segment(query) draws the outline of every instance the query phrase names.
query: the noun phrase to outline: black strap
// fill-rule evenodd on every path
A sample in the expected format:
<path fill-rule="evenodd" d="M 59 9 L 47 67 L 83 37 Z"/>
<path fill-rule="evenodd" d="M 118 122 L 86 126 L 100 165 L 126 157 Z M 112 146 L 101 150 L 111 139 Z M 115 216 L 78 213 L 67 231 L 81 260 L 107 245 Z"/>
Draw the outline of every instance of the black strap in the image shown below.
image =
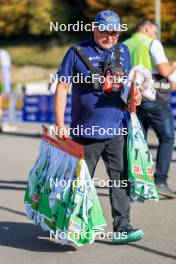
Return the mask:
<path fill-rule="evenodd" d="M 168 83 L 169 82 L 168 79 L 162 76 L 158 73 L 159 74 L 152 74 L 152 78 L 153 78 L 155 82 L 159 82 Z"/>
<path fill-rule="evenodd" d="M 114 52 L 115 54 L 115 61 L 117 67 L 120 63 L 120 54 L 119 45 L 117 44 L 116 43 Z"/>
<path fill-rule="evenodd" d="M 85 64 L 90 70 L 92 74 L 96 74 L 100 72 L 97 68 L 92 65 L 89 60 L 85 55 L 82 49 L 80 48 L 82 47 L 74 47 L 74 49 L 75 49 L 77 53 Z"/>
<path fill-rule="evenodd" d="M 155 39 L 153 39 L 150 44 L 149 47 L 149 52 L 151 49 L 151 47 Z"/>
<path fill-rule="evenodd" d="M 79 56 L 85 64 L 90 70 L 92 74 L 96 74 L 100 73 L 100 70 L 95 67 L 91 64 L 89 60 L 85 55 L 81 47 L 77 46 L 79 47 L 73 47 L 76 51 Z M 120 65 L 120 52 L 118 44 L 116 45 L 115 46 L 114 52 L 115 54 L 115 65 L 118 66 Z M 104 62 L 103 73 L 104 71 L 104 70 L 110 62 L 108 60 Z"/>

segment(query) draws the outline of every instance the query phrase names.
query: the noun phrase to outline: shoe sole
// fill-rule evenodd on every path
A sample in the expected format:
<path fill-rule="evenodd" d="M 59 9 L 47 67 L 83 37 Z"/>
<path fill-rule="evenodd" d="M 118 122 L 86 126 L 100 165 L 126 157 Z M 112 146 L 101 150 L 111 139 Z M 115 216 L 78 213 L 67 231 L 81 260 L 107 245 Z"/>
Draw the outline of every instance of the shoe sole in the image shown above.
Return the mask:
<path fill-rule="evenodd" d="M 158 191 L 158 194 L 162 195 L 169 198 L 176 198 L 176 195 L 172 194 L 174 195 L 170 194 L 160 191 Z"/>
<path fill-rule="evenodd" d="M 145 234 L 141 231 L 139 231 L 138 234 L 135 234 L 136 238 L 135 237 L 133 238 L 131 237 L 130 239 L 130 237 L 126 239 L 118 239 L 120 240 L 116 239 L 112 239 L 112 243 L 115 244 L 120 244 L 118 245 L 122 244 L 126 244 L 132 242 L 136 242 L 142 239 L 143 239 L 144 235 Z"/>

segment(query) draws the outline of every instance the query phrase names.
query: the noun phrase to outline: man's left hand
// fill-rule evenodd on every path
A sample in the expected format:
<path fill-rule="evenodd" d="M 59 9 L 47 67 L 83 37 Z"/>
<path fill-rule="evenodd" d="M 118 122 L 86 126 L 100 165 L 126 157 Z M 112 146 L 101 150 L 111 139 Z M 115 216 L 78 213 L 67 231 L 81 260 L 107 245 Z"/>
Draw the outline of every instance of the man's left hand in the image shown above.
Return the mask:
<path fill-rule="evenodd" d="M 140 90 L 136 90 L 135 92 L 135 96 L 134 101 L 135 101 L 135 105 L 138 106 L 141 104 L 142 98 L 142 94 Z M 131 111 L 131 100 L 129 100 L 127 106 L 126 104 L 126 108 L 125 109 L 129 111 Z"/>
<path fill-rule="evenodd" d="M 135 96 L 134 101 L 135 99 L 135 105 L 138 106 L 141 104 L 142 98 L 142 94 L 140 90 L 139 89 L 135 91 Z"/>

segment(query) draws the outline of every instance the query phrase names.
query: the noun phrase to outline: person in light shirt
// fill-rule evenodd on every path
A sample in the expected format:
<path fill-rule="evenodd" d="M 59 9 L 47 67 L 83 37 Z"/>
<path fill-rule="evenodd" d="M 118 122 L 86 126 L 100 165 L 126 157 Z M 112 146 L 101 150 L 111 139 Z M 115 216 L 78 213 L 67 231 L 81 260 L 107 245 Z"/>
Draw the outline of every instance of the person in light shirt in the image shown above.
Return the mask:
<path fill-rule="evenodd" d="M 156 24 L 152 21 L 148 19 L 143 19 L 136 25 L 136 32 L 128 39 L 124 43 L 129 47 L 131 62 L 131 66 L 133 67 L 139 64 L 151 71 L 154 82 L 154 87 L 156 91 L 156 100 L 152 101 L 144 97 L 141 104 L 138 108 L 138 117 L 142 125 L 145 136 L 147 136 L 147 131 L 150 125 L 158 137 L 159 143 L 157 150 L 155 177 L 156 186 L 159 194 L 172 198 L 176 198 L 176 195 L 167 184 L 168 174 L 172 158 L 172 154 L 174 145 L 174 127 L 173 116 L 170 104 L 171 93 L 170 82 L 176 83 L 176 64 L 174 61 L 171 65 L 166 57 L 162 43 L 157 38 L 158 29 Z"/>

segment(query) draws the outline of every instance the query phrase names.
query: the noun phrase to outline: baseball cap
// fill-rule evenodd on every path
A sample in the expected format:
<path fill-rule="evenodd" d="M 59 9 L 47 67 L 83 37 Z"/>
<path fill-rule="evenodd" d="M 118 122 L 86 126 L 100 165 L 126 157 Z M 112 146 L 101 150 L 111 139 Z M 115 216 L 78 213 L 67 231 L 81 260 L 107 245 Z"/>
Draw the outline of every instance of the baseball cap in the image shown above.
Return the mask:
<path fill-rule="evenodd" d="M 95 25 L 99 27 L 97 28 L 101 31 L 120 31 L 121 29 L 120 18 L 117 13 L 114 12 L 110 10 L 103 10 L 105 11 L 100 11 L 96 16 L 95 21 Z"/>

